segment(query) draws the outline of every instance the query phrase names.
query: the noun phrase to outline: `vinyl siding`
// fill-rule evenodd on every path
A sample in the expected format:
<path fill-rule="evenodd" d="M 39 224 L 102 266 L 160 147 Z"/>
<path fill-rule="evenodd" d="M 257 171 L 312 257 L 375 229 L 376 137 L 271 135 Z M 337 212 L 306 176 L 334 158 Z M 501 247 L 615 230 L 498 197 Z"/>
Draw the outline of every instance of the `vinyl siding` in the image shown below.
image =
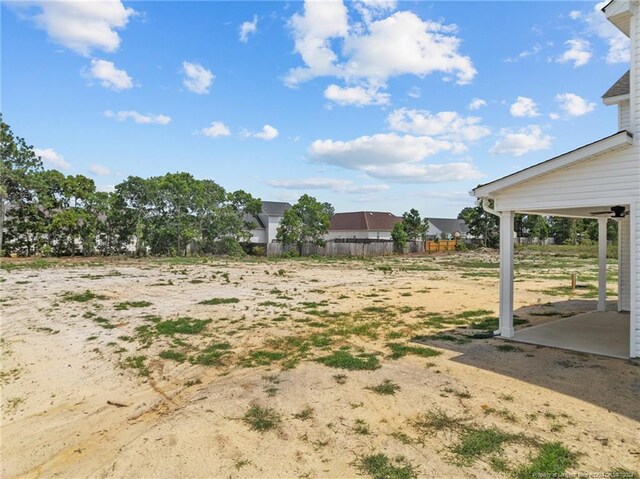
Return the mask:
<path fill-rule="evenodd" d="M 627 100 L 618 104 L 618 131 L 627 130 L 631 129 L 630 122 L 630 102 Z"/>
<path fill-rule="evenodd" d="M 631 18 L 631 71 L 630 94 L 632 123 L 631 128 L 634 135 L 634 141 L 636 148 L 640 148 L 640 6 L 636 2 L 634 14 Z M 639 290 L 640 286 L 640 200 L 635 203 L 635 212 L 630 220 L 633 231 L 631 235 L 632 239 L 632 245 L 631 260 L 634 264 L 634 276 L 631 280 L 632 296 L 635 300 L 632 309 L 634 316 L 631 321 L 632 327 L 635 322 L 635 340 L 631 344 L 635 343 L 635 353 L 631 352 L 632 356 L 640 357 L 640 294 Z M 640 152 L 636 151 L 636 163 L 640 165 Z M 636 179 L 636 191 L 640 190 L 640 180 Z"/>
<path fill-rule="evenodd" d="M 626 311 L 630 311 L 630 220 L 628 217 L 618 223 L 619 231 L 619 251 L 618 255 L 619 273 L 619 310 Z"/>
<path fill-rule="evenodd" d="M 635 145 L 623 148 L 590 160 L 584 161 L 561 170 L 555 171 L 520 185 L 499 192 L 495 198 L 495 209 L 499 211 L 508 210 L 528 210 L 548 208 L 567 208 L 583 206 L 614 204 L 629 204 L 630 200 L 640 198 L 640 146 Z"/>

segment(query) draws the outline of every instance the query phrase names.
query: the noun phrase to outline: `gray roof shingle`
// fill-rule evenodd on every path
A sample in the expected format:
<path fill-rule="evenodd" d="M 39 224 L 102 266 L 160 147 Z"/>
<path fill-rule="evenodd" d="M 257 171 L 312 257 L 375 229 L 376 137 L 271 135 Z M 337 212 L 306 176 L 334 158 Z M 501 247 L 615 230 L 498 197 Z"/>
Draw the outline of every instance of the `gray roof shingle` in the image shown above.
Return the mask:
<path fill-rule="evenodd" d="M 602 97 L 604 99 L 618 96 L 628 94 L 630 93 L 630 71 L 627 71 L 606 91 Z"/>
<path fill-rule="evenodd" d="M 282 216 L 285 212 L 293 206 L 288 202 L 284 202 L 262 201 L 262 213 L 271 216 Z"/>
<path fill-rule="evenodd" d="M 468 228 L 466 224 L 463 219 L 435 218 L 428 218 L 429 222 L 439 230 L 442 232 L 449 234 L 454 234 L 457 232 L 464 234 L 468 233 Z M 432 234 L 432 232 L 428 232 L 428 234 Z"/>

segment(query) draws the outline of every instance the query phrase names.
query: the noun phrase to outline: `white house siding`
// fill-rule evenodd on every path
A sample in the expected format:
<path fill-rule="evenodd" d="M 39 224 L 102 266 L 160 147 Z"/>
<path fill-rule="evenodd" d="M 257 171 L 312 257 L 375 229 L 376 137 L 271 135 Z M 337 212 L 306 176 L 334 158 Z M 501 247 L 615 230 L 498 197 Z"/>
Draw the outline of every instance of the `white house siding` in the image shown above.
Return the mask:
<path fill-rule="evenodd" d="M 635 342 L 635 356 L 632 351 L 631 356 L 640 357 L 640 295 L 638 290 L 640 287 L 640 201 L 636 201 L 635 208 L 632 209 L 632 214 L 630 220 L 630 226 L 633 232 L 635 233 L 633 239 L 635 243 L 635 248 L 631 250 L 631 261 L 635 267 L 635 273 L 631 278 L 631 299 L 635 304 L 635 308 L 631 308 L 631 312 L 635 317 L 635 341 L 632 340 L 632 348 Z"/>
<path fill-rule="evenodd" d="M 619 239 L 618 257 L 619 273 L 619 310 L 626 311 L 630 311 L 630 220 L 628 217 L 618 223 L 619 229 L 618 233 Z"/>
<path fill-rule="evenodd" d="M 276 241 L 277 230 L 283 217 L 281 216 L 268 216 L 268 222 L 267 227 L 268 233 L 267 242 L 271 242 Z"/>
<path fill-rule="evenodd" d="M 565 208 L 614 204 L 627 204 L 640 197 L 640 145 L 633 145 L 606 154 L 591 160 L 584 161 L 560 171 L 556 171 L 520 185 L 500 192 L 495 198 L 495 209 L 499 211 L 506 210 L 525 210 Z"/>
<path fill-rule="evenodd" d="M 630 31 L 631 47 L 630 94 L 631 108 L 631 130 L 634 135 L 636 165 L 640 165 L 640 38 L 640 5 L 636 2 L 633 7 L 635 11 L 631 19 Z M 631 259 L 633 263 L 631 283 L 631 299 L 636 304 L 632 304 L 632 313 L 635 317 L 635 341 L 632 340 L 632 349 L 635 345 L 635 355 L 632 350 L 632 356 L 640 357 L 640 295 L 638 291 L 640 287 L 640 201 L 636 201 L 630 220 L 632 231 L 633 248 L 631 252 Z M 635 185 L 637 196 L 640 189 L 640 181 L 637 177 Z"/>
<path fill-rule="evenodd" d="M 631 129 L 630 122 L 630 103 L 628 100 L 618 103 L 618 131 L 627 130 Z"/>

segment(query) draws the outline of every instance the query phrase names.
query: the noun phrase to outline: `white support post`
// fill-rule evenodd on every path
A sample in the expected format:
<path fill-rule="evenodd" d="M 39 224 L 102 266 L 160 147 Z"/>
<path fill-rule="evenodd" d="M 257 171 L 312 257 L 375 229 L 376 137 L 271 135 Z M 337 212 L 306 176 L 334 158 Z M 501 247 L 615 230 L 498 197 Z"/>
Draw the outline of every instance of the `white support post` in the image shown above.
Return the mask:
<path fill-rule="evenodd" d="M 500 292 L 499 315 L 499 334 L 503 337 L 514 337 L 513 321 L 514 271 L 513 263 L 514 259 L 514 211 L 500 212 Z"/>
<path fill-rule="evenodd" d="M 607 223 L 608 219 L 606 218 L 598 218 L 598 298 L 597 311 L 606 311 L 606 277 L 607 273 L 606 269 L 607 263 Z"/>

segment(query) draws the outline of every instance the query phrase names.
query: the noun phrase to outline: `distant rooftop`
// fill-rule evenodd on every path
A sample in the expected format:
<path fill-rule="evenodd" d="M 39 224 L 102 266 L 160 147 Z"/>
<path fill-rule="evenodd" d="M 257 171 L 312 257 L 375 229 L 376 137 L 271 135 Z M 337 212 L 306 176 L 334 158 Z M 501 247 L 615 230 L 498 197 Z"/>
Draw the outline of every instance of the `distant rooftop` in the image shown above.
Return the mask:
<path fill-rule="evenodd" d="M 292 206 L 289 202 L 284 202 L 262 201 L 262 213 L 271 216 L 282 216 L 285 211 L 289 210 Z"/>
<path fill-rule="evenodd" d="M 618 96 L 625 95 L 630 93 L 630 69 L 620 77 L 605 93 L 602 97 L 604 99 Z"/>
<path fill-rule="evenodd" d="M 449 234 L 453 234 L 457 232 L 464 234 L 468 233 L 468 228 L 466 224 L 463 219 L 449 218 L 428 218 L 428 221 L 442 232 Z M 429 231 L 428 234 L 432 234 Z"/>
<path fill-rule="evenodd" d="M 388 212 L 379 212 L 361 211 L 359 212 L 354 212 L 336 213 L 331 219 L 329 231 L 391 231 L 396 223 L 403 219 Z"/>

